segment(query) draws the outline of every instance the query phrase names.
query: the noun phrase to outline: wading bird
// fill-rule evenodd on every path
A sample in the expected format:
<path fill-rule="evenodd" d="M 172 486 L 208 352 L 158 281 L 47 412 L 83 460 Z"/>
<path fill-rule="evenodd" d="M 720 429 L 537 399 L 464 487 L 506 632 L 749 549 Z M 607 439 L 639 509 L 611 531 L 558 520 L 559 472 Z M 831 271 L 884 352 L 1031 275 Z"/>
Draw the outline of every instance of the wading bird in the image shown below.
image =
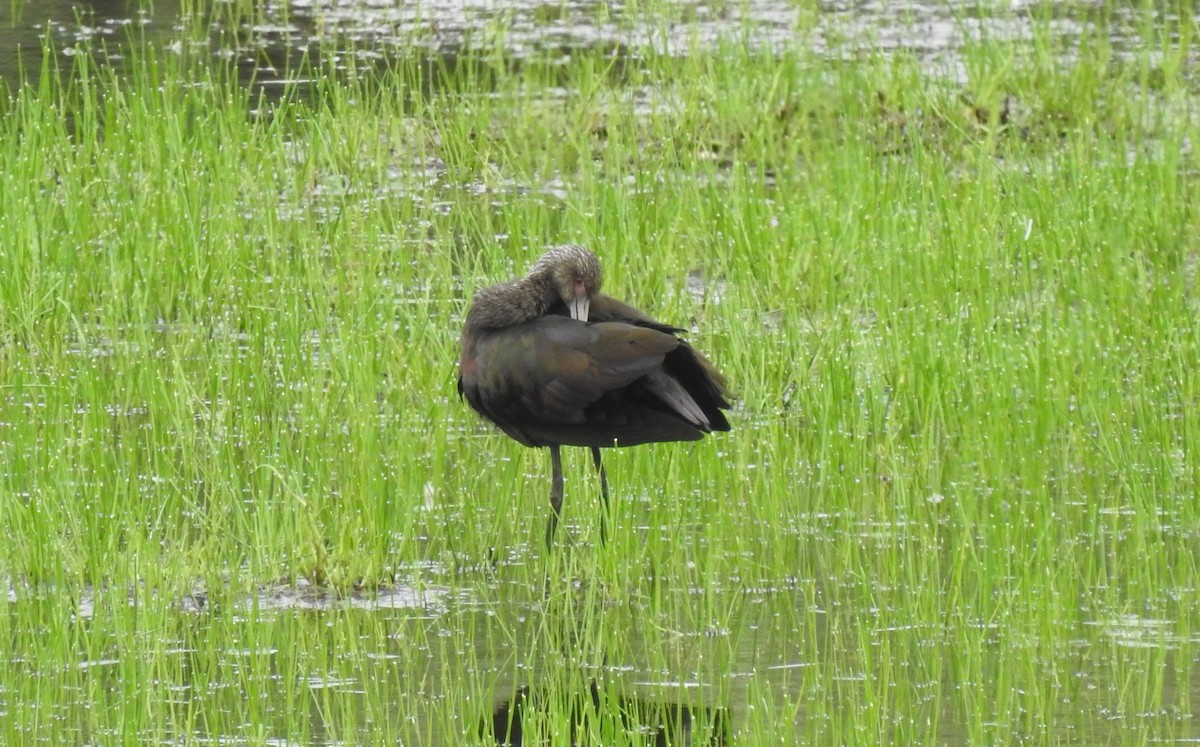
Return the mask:
<path fill-rule="evenodd" d="M 481 289 L 475 295 L 462 332 L 458 389 L 471 406 L 514 439 L 529 447 L 549 447 L 552 467 L 551 510 L 546 529 L 546 546 L 551 546 L 561 511 L 563 484 L 560 450 L 562 445 L 590 447 L 607 511 L 608 493 L 600 448 L 658 442 L 695 440 L 712 431 L 728 431 L 731 427 L 722 410 L 730 407 L 725 381 L 708 360 L 677 335 L 684 330 L 657 322 L 633 307 L 600 293 L 601 267 L 594 253 L 581 246 L 566 245 L 550 249 L 536 262 L 527 276 Z"/>

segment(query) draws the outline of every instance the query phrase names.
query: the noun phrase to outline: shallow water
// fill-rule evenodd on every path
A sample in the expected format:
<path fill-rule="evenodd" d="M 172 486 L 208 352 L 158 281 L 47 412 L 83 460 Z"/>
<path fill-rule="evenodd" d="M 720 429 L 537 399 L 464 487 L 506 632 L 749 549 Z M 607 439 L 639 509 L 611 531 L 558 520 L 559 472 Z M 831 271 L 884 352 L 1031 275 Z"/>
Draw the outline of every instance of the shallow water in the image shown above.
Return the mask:
<path fill-rule="evenodd" d="M 162 743 L 358 744 L 381 731 L 421 744 L 456 744 L 473 733 L 488 736 L 494 713 L 506 713 L 513 699 L 528 695 L 527 720 L 546 699 L 596 701 L 596 714 L 637 712 L 647 721 L 620 727 L 649 732 L 662 726 L 663 713 L 685 714 L 698 730 L 691 744 L 719 744 L 725 729 L 752 733 L 756 708 L 763 703 L 789 713 L 797 743 L 823 743 L 836 738 L 838 709 L 877 707 L 899 741 L 920 734 L 942 744 L 971 744 L 979 738 L 978 723 L 1009 722 L 1006 741 L 1099 743 L 1190 740 L 1200 736 L 1200 725 L 1186 704 L 1200 694 L 1200 676 L 1177 682 L 1170 656 L 1181 645 L 1174 621 L 1098 613 L 1057 636 L 1055 646 L 990 620 L 965 621 L 987 634 L 981 674 L 1013 672 L 1004 660 L 1020 656 L 1048 680 L 980 682 L 965 673 L 950 624 L 892 624 L 888 607 L 899 591 L 835 579 L 791 578 L 769 588 L 735 588 L 722 592 L 670 588 L 657 603 L 577 578 L 559 578 L 545 590 L 507 580 L 503 564 L 487 586 L 463 588 L 448 569 L 430 565 L 398 570 L 419 583 L 364 593 L 337 594 L 307 586 L 265 587 L 246 597 L 198 590 L 175 599 L 144 589 L 87 588 L 74 592 L 10 585 L 3 610 L 8 676 L 0 680 L 0 719 L 24 719 L 33 743 L 107 741 L 122 735 L 116 718 L 91 716 L 95 708 L 119 709 L 124 698 L 148 702 L 136 725 L 138 741 Z M 22 707 L 34 672 L 67 697 L 39 699 L 54 706 L 42 719 L 33 719 Z M 1148 683 L 1163 676 L 1162 700 L 1137 713 L 1124 710 L 1131 676 Z M 1005 711 L 1047 688 L 1055 694 L 1056 710 L 1030 709 L 1023 719 Z M 886 551 L 896 537 L 864 526 L 861 543 Z M 865 616 L 881 622 L 866 626 L 868 640 L 848 640 L 839 632 L 861 626 Z M 899 688 L 912 706 L 903 712 L 885 707 Z M 823 542 L 816 519 L 808 541 Z M 875 668 L 883 660 L 904 675 Z M 53 641 L 71 641 L 55 652 Z"/>
<path fill-rule="evenodd" d="M 28 730 L 30 744 L 108 742 L 133 736 L 140 742 L 178 744 L 359 744 L 385 732 L 417 744 L 457 744 L 470 735 L 488 735 L 495 714 L 528 692 L 524 715 L 536 723 L 539 704 L 558 697 L 608 715 L 630 709 L 649 722 L 620 726 L 644 734 L 661 727 L 662 712 L 687 714 L 702 732 L 691 744 L 720 744 L 719 733 L 754 734 L 757 709 L 790 714 L 795 743 L 821 744 L 839 740 L 839 710 L 876 708 L 899 744 L 923 736 L 938 744 L 1009 743 L 1124 743 L 1188 741 L 1200 737 L 1200 723 L 1188 705 L 1200 697 L 1200 669 L 1174 659 L 1200 643 L 1169 616 L 1173 598 L 1190 599 L 1195 589 L 1168 587 L 1145 603 L 1154 616 L 1081 604 L 1081 612 L 1046 639 L 1039 630 L 1014 627 L 1038 616 L 1018 612 L 1044 604 L 1036 595 L 1012 597 L 1012 618 L 974 617 L 944 596 L 945 620 L 910 620 L 902 612 L 907 589 L 857 575 L 795 574 L 764 583 L 704 576 L 664 589 L 647 574 L 627 588 L 553 569 L 550 581 L 528 582 L 578 554 L 601 555 L 608 550 L 567 540 L 557 564 L 537 546 L 514 544 L 505 556 L 453 567 L 437 560 L 393 569 L 396 585 L 376 590 L 339 592 L 307 584 L 264 586 L 248 593 L 200 586 L 177 595 L 144 588 L 66 588 L 9 581 L 0 614 L 7 673 L 0 675 L 0 719 Z M 821 558 L 841 545 L 848 526 L 863 557 L 885 556 L 917 539 L 910 519 L 868 520 L 840 514 L 800 513 L 776 525 L 800 553 Z M 1115 509 L 1094 539 L 1119 545 L 1129 516 Z M 137 733 L 120 732 L 120 703 L 130 699 L 147 704 L 131 721 Z M 1129 691 L 1162 679 L 1154 700 L 1131 712 Z M 652 533 L 626 515 L 613 532 L 647 542 Z M 1196 537 L 1196 531 L 1162 516 L 1163 531 Z M 521 520 L 538 527 L 540 504 L 530 500 Z M 965 630 L 984 642 L 979 650 L 959 651 Z M 930 509 L 946 509 L 955 496 L 929 496 Z M 26 711 L 25 703 L 53 704 L 43 718 Z M 682 503 L 683 523 L 704 510 Z M 568 512 L 566 537 L 583 534 Z M 896 697 L 910 705 L 899 711 L 886 705 Z"/>
<path fill-rule="evenodd" d="M 600 2 L 525 0 L 506 2 L 443 0 L 411 4 L 365 3 L 354 0 L 299 0 L 290 3 L 268 2 L 261 18 L 234 31 L 217 26 L 202 47 L 218 59 L 235 61 L 246 80 L 270 93 L 279 90 L 303 59 L 313 64 L 324 56 L 353 57 L 369 64 L 385 61 L 388 55 L 422 53 L 432 62 L 450 65 L 463 50 L 501 46 L 513 57 L 567 58 L 575 48 L 603 48 L 618 57 L 636 58 L 647 51 L 681 56 L 696 48 L 711 47 L 737 28 L 740 42 L 774 50 L 804 45 L 822 53 L 835 48 L 838 54 L 853 54 L 856 49 L 904 50 L 919 57 L 930 67 L 965 80 L 959 50 L 979 39 L 1030 39 L 1036 27 L 1065 42 L 1100 27 L 1120 48 L 1137 39 L 1142 12 L 1132 8 L 1105 16 L 1103 1 L 1049 5 L 1014 1 L 989 10 L 977 2 L 821 2 L 811 11 L 784 0 L 750 0 L 746 2 L 676 2 L 667 6 L 674 21 L 667 31 L 627 13 L 623 5 Z M 155 2 L 152 8 L 131 13 L 125 2 L 80 2 L 50 0 L 26 5 L 14 16 L 8 3 L 0 7 L 0 79 L 12 86 L 19 78 L 20 65 L 31 71 L 39 68 L 41 41 L 48 35 L 62 63 L 79 50 L 101 48 L 116 61 L 131 29 L 179 54 L 178 29 L 186 24 L 175 2 Z"/>

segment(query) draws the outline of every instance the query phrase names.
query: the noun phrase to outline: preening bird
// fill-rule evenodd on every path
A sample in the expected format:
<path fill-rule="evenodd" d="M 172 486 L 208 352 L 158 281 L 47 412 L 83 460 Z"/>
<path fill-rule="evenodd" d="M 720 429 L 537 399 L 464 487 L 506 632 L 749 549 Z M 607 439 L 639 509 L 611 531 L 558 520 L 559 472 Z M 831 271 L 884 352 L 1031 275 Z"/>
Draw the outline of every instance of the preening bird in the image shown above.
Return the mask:
<path fill-rule="evenodd" d="M 475 294 L 461 337 L 458 391 L 474 409 L 526 447 L 549 447 L 552 467 L 551 510 L 545 535 L 550 547 L 561 512 L 563 487 L 560 446 L 590 446 L 607 507 L 608 489 L 600 449 L 656 442 L 696 440 L 713 431 L 729 431 L 730 425 L 722 410 L 730 408 L 725 380 L 713 365 L 678 334 L 685 330 L 658 322 L 634 307 L 600 293 L 602 274 L 598 258 L 583 246 L 565 245 L 549 249 L 524 277 L 483 288 Z"/>

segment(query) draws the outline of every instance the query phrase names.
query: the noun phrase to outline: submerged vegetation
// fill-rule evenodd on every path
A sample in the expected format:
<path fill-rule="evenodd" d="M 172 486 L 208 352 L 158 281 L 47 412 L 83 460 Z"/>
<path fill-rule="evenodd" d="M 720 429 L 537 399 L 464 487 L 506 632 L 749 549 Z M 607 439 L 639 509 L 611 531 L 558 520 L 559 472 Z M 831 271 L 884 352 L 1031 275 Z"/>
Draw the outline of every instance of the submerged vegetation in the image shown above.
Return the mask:
<path fill-rule="evenodd" d="M 950 64 L 817 33 L 809 15 L 786 46 L 751 45 L 736 23 L 718 40 L 691 39 L 676 7 L 643 9 L 663 25 L 641 45 L 514 53 L 501 38 L 434 59 L 422 44 L 391 49 L 382 64 L 331 49 L 270 96 L 200 44 L 154 45 L 131 37 L 120 57 L 81 47 L 60 67 L 52 49 L 0 98 L 0 572 L 8 588 L 0 597 L 0 742 L 13 743 L 464 744 L 491 741 L 492 709 L 520 701 L 526 743 L 646 744 L 638 713 L 691 724 L 692 744 L 1132 744 L 1200 738 L 1192 695 L 1200 686 L 1200 504 L 1196 501 L 1200 341 L 1194 20 L 1145 7 L 1135 37 L 1118 44 L 1105 33 L 1113 7 L 1062 36 L 1036 11 L 1017 35 L 970 34 Z M 612 452 L 609 542 L 600 544 L 599 493 L 583 450 L 567 450 L 566 512 L 554 553 L 542 546 L 547 460 L 482 424 L 454 394 L 458 334 L 472 290 L 522 273 L 549 243 L 588 244 L 606 266 L 605 290 L 681 327 L 719 364 L 739 397 L 729 435 Z"/>

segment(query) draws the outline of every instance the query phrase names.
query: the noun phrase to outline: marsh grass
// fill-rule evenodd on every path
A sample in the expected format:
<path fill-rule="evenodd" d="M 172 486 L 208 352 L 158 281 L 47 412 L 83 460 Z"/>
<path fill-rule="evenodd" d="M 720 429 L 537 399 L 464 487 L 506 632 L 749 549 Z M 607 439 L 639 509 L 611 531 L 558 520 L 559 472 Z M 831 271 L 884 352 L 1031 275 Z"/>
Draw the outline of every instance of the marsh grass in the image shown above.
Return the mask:
<path fill-rule="evenodd" d="M 901 52 L 854 49 L 818 58 L 804 44 L 767 54 L 730 38 L 681 56 L 646 48 L 619 60 L 598 49 L 515 59 L 502 42 L 439 64 L 397 53 L 386 68 L 347 67 L 341 55 L 271 100 L 239 86 L 233 65 L 132 41 L 118 70 L 84 48 L 60 71 L 47 60 L 0 103 L 0 435 L 3 599 L 0 742 L 461 743 L 477 740 L 493 706 L 528 686 L 542 693 L 526 732 L 558 744 L 582 727 L 600 744 L 641 744 L 611 708 L 572 728 L 593 682 L 607 697 L 730 709 L 737 744 L 1137 743 L 1194 737 L 1197 540 L 1197 270 L 1191 21 L 1150 22 L 1138 44 L 1118 48 L 1098 31 L 1066 42 L 1035 21 L 1029 39 L 979 39 L 961 49 L 959 79 Z M 599 544 L 599 492 L 586 453 L 568 453 L 565 532 L 554 553 L 540 546 L 549 476 L 545 453 L 521 448 L 474 418 L 454 395 L 457 330 L 473 289 L 522 272 L 548 242 L 587 242 L 603 256 L 607 291 L 690 328 L 739 393 L 733 432 L 694 444 L 639 447 L 607 458 L 615 496 L 608 545 Z M 387 604 L 391 589 L 415 594 L 412 603 Z"/>

